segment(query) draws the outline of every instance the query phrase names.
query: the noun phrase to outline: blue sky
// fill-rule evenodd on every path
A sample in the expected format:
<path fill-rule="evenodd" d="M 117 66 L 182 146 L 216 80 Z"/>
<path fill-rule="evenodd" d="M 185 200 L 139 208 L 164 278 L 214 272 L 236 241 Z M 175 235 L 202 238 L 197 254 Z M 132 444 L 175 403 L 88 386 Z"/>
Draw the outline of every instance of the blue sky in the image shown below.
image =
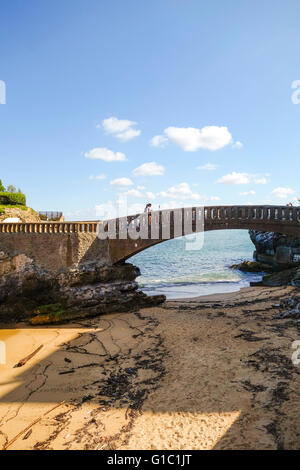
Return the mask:
<path fill-rule="evenodd" d="M 116 200 L 127 201 L 129 213 L 137 211 L 150 201 L 154 207 L 174 207 L 180 205 L 269 203 L 285 204 L 299 195 L 300 104 L 294 104 L 291 98 L 294 91 L 298 103 L 297 88 L 292 90 L 292 83 L 300 79 L 299 55 L 300 43 L 300 4 L 298 0 L 233 0 L 204 2 L 200 0 L 28 0 L 1 1 L 0 10 L 0 79 L 6 83 L 6 105 L 0 105 L 0 176 L 5 184 L 14 184 L 26 193 L 29 205 L 38 210 L 62 210 L 69 219 L 99 218 L 113 210 Z"/>

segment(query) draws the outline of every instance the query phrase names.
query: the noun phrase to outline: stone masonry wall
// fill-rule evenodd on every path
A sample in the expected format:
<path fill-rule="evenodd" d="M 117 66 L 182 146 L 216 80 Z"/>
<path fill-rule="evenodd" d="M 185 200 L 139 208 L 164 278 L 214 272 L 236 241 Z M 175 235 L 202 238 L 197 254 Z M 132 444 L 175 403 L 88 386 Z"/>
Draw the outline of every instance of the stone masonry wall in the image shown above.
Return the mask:
<path fill-rule="evenodd" d="M 96 233 L 0 233 L 0 321 L 18 321 L 22 319 L 29 319 L 30 323 L 37 324 L 64 322 L 71 319 L 94 315 L 98 315 L 112 311 L 123 311 L 140 306 L 152 305 L 164 301 L 164 296 L 148 297 L 137 290 L 138 286 L 135 280 L 140 273 L 139 269 L 128 263 L 113 264 L 110 257 L 108 241 L 99 240 Z"/>
<path fill-rule="evenodd" d="M 107 241 L 98 240 L 96 233 L 53 234 L 49 233 L 0 233 L 0 252 L 12 254 L 22 254 L 33 260 L 36 266 L 46 270 L 57 271 L 66 269 L 72 266 L 91 261 L 97 261 L 104 264 L 110 262 Z"/>

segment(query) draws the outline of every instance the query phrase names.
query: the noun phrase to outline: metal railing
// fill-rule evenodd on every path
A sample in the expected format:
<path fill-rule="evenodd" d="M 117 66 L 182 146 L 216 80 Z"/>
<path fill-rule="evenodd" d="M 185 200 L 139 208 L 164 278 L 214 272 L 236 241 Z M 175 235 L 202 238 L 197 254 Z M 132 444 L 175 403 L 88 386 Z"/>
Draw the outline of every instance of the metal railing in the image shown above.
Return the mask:
<path fill-rule="evenodd" d="M 58 220 L 63 216 L 63 212 L 53 211 L 39 211 L 39 214 L 42 219 L 47 220 Z"/>

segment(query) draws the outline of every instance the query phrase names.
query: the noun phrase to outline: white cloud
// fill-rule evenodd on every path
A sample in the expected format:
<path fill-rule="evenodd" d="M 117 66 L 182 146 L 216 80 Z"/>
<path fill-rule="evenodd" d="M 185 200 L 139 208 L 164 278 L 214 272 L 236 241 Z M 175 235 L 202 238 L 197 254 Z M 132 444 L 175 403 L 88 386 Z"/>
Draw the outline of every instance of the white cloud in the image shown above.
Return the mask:
<path fill-rule="evenodd" d="M 111 117 L 102 121 L 102 125 L 104 129 L 108 134 L 112 134 L 119 139 L 123 141 L 127 141 L 131 139 L 140 135 L 142 131 L 131 128 L 138 123 L 128 120 L 120 120 L 115 117 Z M 99 125 L 96 127 L 100 127 Z"/>
<path fill-rule="evenodd" d="M 263 178 L 257 179 L 256 179 L 253 181 L 257 184 L 267 184 L 268 182 L 266 178 L 264 176 Z"/>
<path fill-rule="evenodd" d="M 214 151 L 223 148 L 232 142 L 232 137 L 227 127 L 207 126 L 201 129 L 189 127 L 190 128 L 169 127 L 164 130 L 165 133 L 171 141 L 180 147 L 185 151 L 195 151 L 201 148 Z"/>
<path fill-rule="evenodd" d="M 95 148 L 84 154 L 85 158 L 92 159 L 98 159 L 103 160 L 107 162 L 121 161 L 125 161 L 126 157 L 123 153 L 119 152 L 114 152 L 106 148 Z"/>
<path fill-rule="evenodd" d="M 241 192 L 240 191 L 240 195 L 243 196 L 255 195 L 257 193 L 253 190 L 249 190 L 251 191 Z"/>
<path fill-rule="evenodd" d="M 133 185 L 133 183 L 131 179 L 124 177 L 122 178 L 118 178 L 111 181 L 110 180 L 110 185 L 118 186 L 121 187 L 127 187 Z"/>
<path fill-rule="evenodd" d="M 148 162 L 150 163 L 145 163 L 133 170 L 133 174 L 136 176 L 150 176 L 163 175 L 165 170 L 163 166 L 159 165 L 155 162 Z"/>
<path fill-rule="evenodd" d="M 122 194 L 126 194 L 124 195 L 131 197 L 143 198 L 145 196 L 141 193 L 142 192 L 136 189 L 131 189 L 126 192 Z"/>
<path fill-rule="evenodd" d="M 222 184 L 238 185 L 241 184 L 249 184 L 251 180 L 251 175 L 250 175 L 246 173 L 241 173 L 233 172 L 230 174 L 225 175 L 217 181 L 217 183 Z"/>
<path fill-rule="evenodd" d="M 259 175 L 244 173 L 231 172 L 233 173 L 225 175 L 217 181 L 217 183 L 222 184 L 232 184 L 230 185 L 247 184 L 251 183 L 260 184 L 267 184 L 268 182 L 266 178 L 264 177 L 260 177 Z"/>
<path fill-rule="evenodd" d="M 283 199 L 287 199 L 289 195 L 293 195 L 295 192 L 293 189 L 284 187 L 277 187 L 270 193 L 273 195 L 278 198 Z"/>
<path fill-rule="evenodd" d="M 137 189 L 140 190 L 144 190 L 147 188 L 144 186 L 137 186 Z"/>
<path fill-rule="evenodd" d="M 173 202 L 173 207 L 185 207 L 184 201 L 190 200 L 199 202 L 203 203 L 206 201 L 219 201 L 221 197 L 215 196 L 207 197 L 207 196 L 196 193 L 192 191 L 188 183 L 185 182 L 168 188 L 167 191 L 162 191 L 156 195 L 165 198 L 180 201 L 178 202 Z M 172 202 L 170 206 L 172 206 Z"/>
<path fill-rule="evenodd" d="M 196 193 L 193 193 L 188 183 L 184 182 L 177 185 L 171 187 L 166 190 L 168 191 L 163 191 L 157 194 L 160 196 L 166 198 L 174 199 L 178 199 L 182 198 L 183 200 L 190 199 L 196 200 L 200 200 L 204 198 L 205 197 Z"/>
<path fill-rule="evenodd" d="M 150 145 L 156 147 L 165 147 L 168 143 L 168 139 L 166 136 L 162 135 L 155 135 L 150 141 Z"/>
<path fill-rule="evenodd" d="M 112 201 L 107 201 L 109 202 L 99 204 L 95 206 L 95 212 L 96 216 L 101 218 L 102 220 L 111 219 L 119 216 L 119 208 L 118 204 Z"/>
<path fill-rule="evenodd" d="M 108 177 L 104 174 L 101 174 L 97 175 L 92 175 L 88 178 L 91 180 L 103 180 L 107 178 Z"/>
<path fill-rule="evenodd" d="M 116 137 L 120 139 L 120 140 L 125 142 L 126 141 L 130 140 L 135 137 L 139 136 L 141 134 L 141 130 L 129 129 L 117 135 Z"/>
<path fill-rule="evenodd" d="M 96 205 L 94 211 L 93 211 L 96 215 L 98 217 L 102 220 L 112 219 L 112 218 L 135 214 L 143 212 L 144 208 L 143 204 L 137 204 L 139 203 L 131 204 L 127 204 L 126 196 L 125 198 L 114 201 L 109 201 Z"/>
<path fill-rule="evenodd" d="M 148 199 L 155 199 L 156 197 L 154 193 L 150 192 L 146 192 L 146 195 Z"/>
<path fill-rule="evenodd" d="M 233 148 L 240 149 L 243 147 L 243 146 L 242 142 L 238 141 L 237 141 L 233 144 Z"/>
<path fill-rule="evenodd" d="M 199 166 L 195 169 L 200 170 L 204 170 L 213 171 L 217 169 L 217 165 L 216 164 L 208 163 L 207 164 L 200 166 Z"/>
<path fill-rule="evenodd" d="M 109 133 L 113 134 L 123 132 L 127 130 L 131 127 L 131 126 L 136 124 L 137 123 L 129 120 L 119 120 L 118 118 L 114 117 L 109 117 L 111 118 L 104 119 L 102 122 L 103 127 L 106 132 Z"/>
<path fill-rule="evenodd" d="M 142 204 L 136 203 L 127 206 L 127 214 L 125 215 L 129 215 L 140 214 L 144 212 L 144 205 Z"/>

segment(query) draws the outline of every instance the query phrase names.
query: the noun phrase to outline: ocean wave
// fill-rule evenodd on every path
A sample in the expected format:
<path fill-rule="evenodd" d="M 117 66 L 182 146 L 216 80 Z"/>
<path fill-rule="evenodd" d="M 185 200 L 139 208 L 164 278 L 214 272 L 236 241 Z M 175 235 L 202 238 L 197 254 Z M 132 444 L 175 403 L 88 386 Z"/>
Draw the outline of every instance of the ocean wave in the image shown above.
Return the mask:
<path fill-rule="evenodd" d="M 194 275 L 188 275 L 172 277 L 156 278 L 149 278 L 142 276 L 136 279 L 140 287 L 142 287 L 151 285 L 155 286 L 160 285 L 174 285 L 182 284 L 180 285 L 195 284 L 200 284 L 223 283 L 238 283 L 241 281 L 241 277 L 230 272 L 213 272 L 209 273 Z"/>
<path fill-rule="evenodd" d="M 136 279 L 140 288 L 149 295 L 164 294 L 168 298 L 185 298 L 195 296 L 225 292 L 231 292 L 236 291 L 243 287 L 249 286 L 251 281 L 260 281 L 261 275 L 257 273 L 246 273 L 230 269 L 233 264 L 237 264 L 246 259 L 252 259 L 253 245 L 247 231 L 232 231 L 207 232 L 203 249 L 199 251 L 186 250 L 184 243 L 180 239 L 170 240 L 150 248 L 134 256 L 130 261 L 141 269 L 141 276 Z"/>

